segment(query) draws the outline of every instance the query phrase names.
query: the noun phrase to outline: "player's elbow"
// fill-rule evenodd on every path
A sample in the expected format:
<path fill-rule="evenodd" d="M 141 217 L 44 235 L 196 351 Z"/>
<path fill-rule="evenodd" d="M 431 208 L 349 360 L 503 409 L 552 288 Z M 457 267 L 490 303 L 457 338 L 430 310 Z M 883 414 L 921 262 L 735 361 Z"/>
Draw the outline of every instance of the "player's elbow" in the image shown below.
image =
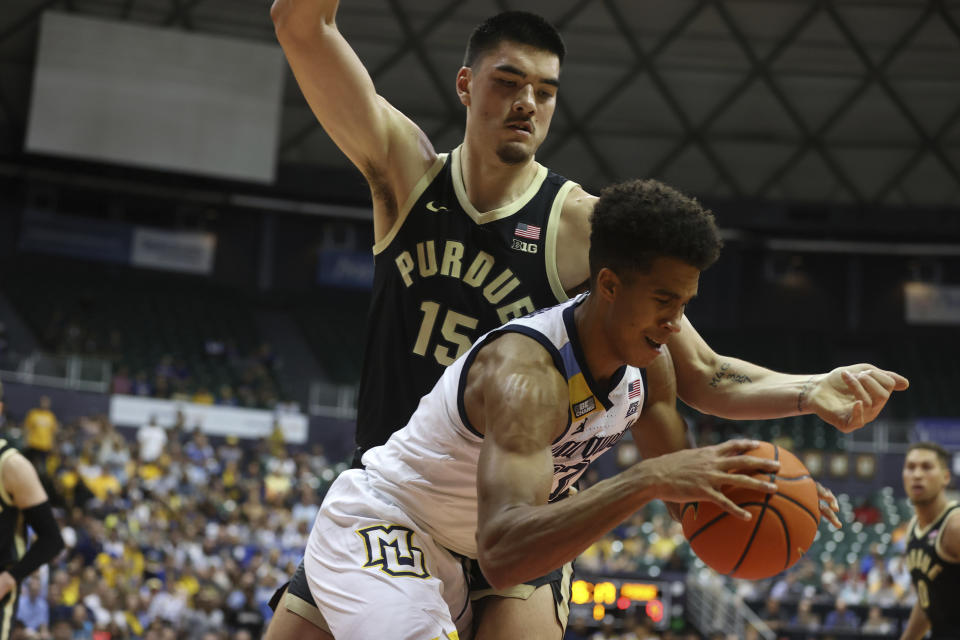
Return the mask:
<path fill-rule="evenodd" d="M 511 568 L 508 564 L 498 560 L 494 554 L 481 552 L 478 558 L 479 565 L 484 577 L 492 588 L 496 590 L 500 590 L 505 589 L 520 583 L 523 580 L 517 580 L 512 574 Z"/>
<path fill-rule="evenodd" d="M 499 590 L 507 588 L 523 582 L 523 578 L 518 576 L 520 565 L 505 547 L 502 537 L 489 534 L 485 535 L 478 535 L 478 563 L 485 578 L 492 588 Z"/>

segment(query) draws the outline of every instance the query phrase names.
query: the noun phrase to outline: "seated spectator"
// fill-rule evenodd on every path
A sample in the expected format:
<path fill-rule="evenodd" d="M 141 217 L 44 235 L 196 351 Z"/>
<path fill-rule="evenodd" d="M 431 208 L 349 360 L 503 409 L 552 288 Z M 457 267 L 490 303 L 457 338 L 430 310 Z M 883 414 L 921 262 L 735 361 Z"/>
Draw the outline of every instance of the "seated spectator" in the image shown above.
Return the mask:
<path fill-rule="evenodd" d="M 796 614 L 790 620 L 789 625 L 794 628 L 809 631 L 814 631 L 818 629 L 820 625 L 819 616 L 812 611 L 812 600 L 809 598 L 803 598 L 798 602 Z"/>
<path fill-rule="evenodd" d="M 27 579 L 26 590 L 22 593 L 18 605 L 16 619 L 23 622 L 26 629 L 32 632 L 45 634 L 50 624 L 50 613 L 47 599 L 42 593 L 40 578 L 35 575 Z"/>
<path fill-rule="evenodd" d="M 841 596 L 835 600 L 835 608 L 826 615 L 823 626 L 824 630 L 857 630 L 860 625 L 860 621 L 853 611 L 849 610 L 847 602 Z"/>
<path fill-rule="evenodd" d="M 879 606 L 871 606 L 868 611 L 868 615 L 861 629 L 862 633 L 887 634 L 891 633 L 895 630 L 892 621 L 883 617 Z"/>
<path fill-rule="evenodd" d="M 760 613 L 760 617 L 772 630 L 777 631 L 787 623 L 788 619 L 786 613 L 780 608 L 780 600 L 771 596 L 767 598 L 764 609 Z"/>

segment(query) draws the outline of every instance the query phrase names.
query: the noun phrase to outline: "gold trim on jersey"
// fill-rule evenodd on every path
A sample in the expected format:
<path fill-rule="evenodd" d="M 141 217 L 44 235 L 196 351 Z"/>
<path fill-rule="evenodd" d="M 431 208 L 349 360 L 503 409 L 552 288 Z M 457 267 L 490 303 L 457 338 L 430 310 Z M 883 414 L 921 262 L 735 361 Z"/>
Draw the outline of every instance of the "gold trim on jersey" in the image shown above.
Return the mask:
<path fill-rule="evenodd" d="M 954 560 L 943 553 L 942 546 L 942 538 L 948 522 L 952 519 L 957 517 L 960 513 L 960 509 L 956 509 L 953 513 L 949 514 L 943 521 L 934 544 L 934 549 L 942 561 L 943 561 L 949 564 L 956 564 L 960 563 L 960 559 Z M 955 500 L 948 503 L 946 510 L 959 505 Z"/>
<path fill-rule="evenodd" d="M 564 302 L 569 299 L 561 283 L 558 266 L 556 247 L 562 209 L 571 190 L 578 185 L 570 180 L 562 185 L 553 202 L 546 226 L 545 249 L 545 261 L 548 281 L 551 289 L 558 302 Z"/>
<path fill-rule="evenodd" d="M 385 237 L 374 244 L 372 251 L 375 256 L 387 248 L 399 231 L 414 205 L 441 170 L 446 161 L 448 154 L 444 153 L 439 155 L 434 163 L 415 185 L 411 193 L 399 211 L 397 219 Z"/>
<path fill-rule="evenodd" d="M 533 180 L 525 192 L 513 202 L 494 210 L 481 213 L 473 205 L 468 198 L 463 180 L 460 157 L 462 147 L 459 146 L 451 152 L 452 160 L 451 170 L 454 189 L 460 205 L 475 223 L 482 224 L 506 218 L 522 209 L 538 192 L 547 176 L 548 172 L 547 168 L 537 163 L 537 172 Z"/>
<path fill-rule="evenodd" d="M 912 527 L 907 530 L 911 530 L 916 538 L 921 539 L 927 535 L 930 530 L 951 507 L 958 503 L 951 501 L 946 504 L 946 505 L 931 521 L 928 525 L 920 529 L 918 519 L 914 515 Z"/>

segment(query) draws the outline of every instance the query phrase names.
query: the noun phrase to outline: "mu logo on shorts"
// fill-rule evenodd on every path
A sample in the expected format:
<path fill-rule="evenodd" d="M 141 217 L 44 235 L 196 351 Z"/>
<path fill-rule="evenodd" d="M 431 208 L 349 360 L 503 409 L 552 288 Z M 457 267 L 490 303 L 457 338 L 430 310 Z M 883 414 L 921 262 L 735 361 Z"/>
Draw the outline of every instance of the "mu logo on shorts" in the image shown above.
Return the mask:
<path fill-rule="evenodd" d="M 424 567 L 423 558 L 423 552 L 412 544 L 413 531 L 408 528 L 397 525 L 377 525 L 358 530 L 357 533 L 364 539 L 367 555 L 367 560 L 363 567 L 378 567 L 384 572 L 392 576 L 402 576 L 424 578 L 431 577 Z"/>

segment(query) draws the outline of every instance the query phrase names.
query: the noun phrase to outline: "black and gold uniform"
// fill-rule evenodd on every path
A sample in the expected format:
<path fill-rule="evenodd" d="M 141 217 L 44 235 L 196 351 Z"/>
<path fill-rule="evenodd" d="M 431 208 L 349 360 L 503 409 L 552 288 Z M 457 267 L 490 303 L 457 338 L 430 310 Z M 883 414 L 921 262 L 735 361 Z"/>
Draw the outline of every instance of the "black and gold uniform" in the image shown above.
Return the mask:
<path fill-rule="evenodd" d="M 22 475 L 14 475 L 18 471 L 6 472 L 5 468 L 19 452 L 4 439 L 0 439 L 0 573 L 9 573 L 15 583 L 10 592 L 0 600 L 0 640 L 8 640 L 16 614 L 17 602 L 23 581 L 39 567 L 53 559 L 65 546 L 48 499 L 26 507 L 19 506 L 7 483 L 14 478 L 19 486 L 29 486 L 30 482 L 35 483 L 36 490 L 31 492 L 35 497 L 43 494 L 39 478 L 31 465 L 22 457 Z M 27 526 L 33 530 L 35 537 L 28 547 L 27 542 Z"/>
<path fill-rule="evenodd" d="M 356 440 L 360 453 L 383 443 L 409 420 L 423 395 L 428 393 L 448 365 L 468 350 L 476 338 L 508 321 L 567 300 L 557 272 L 556 239 L 561 209 L 569 191 L 575 184 L 539 165 L 537 175 L 526 192 L 514 202 L 491 212 L 479 213 L 466 197 L 458 148 L 449 154 L 441 154 L 426 175 L 418 182 L 389 234 L 374 246 L 375 272 L 359 397 Z"/>
<path fill-rule="evenodd" d="M 928 617 L 931 627 L 931 639 L 960 639 L 960 563 L 945 561 L 940 552 L 941 538 L 945 522 L 949 517 L 960 518 L 960 505 L 952 501 L 930 525 L 921 529 L 915 519 L 909 524 L 906 548 L 907 562 L 920 606 Z"/>
<path fill-rule="evenodd" d="M 26 552 L 26 526 L 23 512 L 15 505 L 0 481 L 0 572 L 9 571 L 19 562 Z M 11 633 L 13 623 L 15 619 L 20 588 L 19 583 L 0 602 L 0 640 L 7 640 Z M 6 459 L 17 453 L 16 449 L 5 440 L 0 439 L 0 474 Z"/>

